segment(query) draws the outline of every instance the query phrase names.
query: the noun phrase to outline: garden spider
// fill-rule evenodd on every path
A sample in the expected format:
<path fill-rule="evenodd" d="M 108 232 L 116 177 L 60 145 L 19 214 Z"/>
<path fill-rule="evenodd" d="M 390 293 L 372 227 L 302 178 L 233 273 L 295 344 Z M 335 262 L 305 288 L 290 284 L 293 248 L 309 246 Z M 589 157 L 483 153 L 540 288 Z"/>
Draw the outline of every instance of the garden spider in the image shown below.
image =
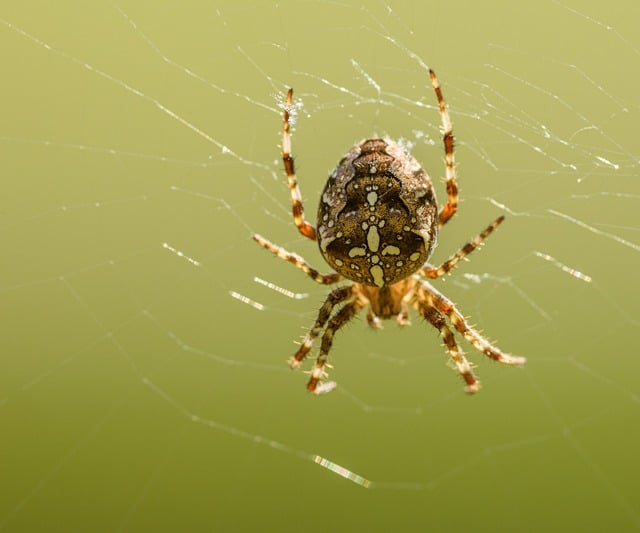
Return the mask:
<path fill-rule="evenodd" d="M 315 322 L 289 363 L 292 368 L 299 368 L 317 337 L 322 333 L 321 348 L 307 385 L 309 391 L 317 393 L 330 391 L 335 384 L 323 382 L 334 334 L 362 309 L 368 306 L 367 319 L 371 328 L 381 328 L 381 319 L 395 318 L 399 325 L 409 325 L 408 309 L 409 305 L 438 330 L 454 365 L 466 383 L 465 392 L 474 393 L 479 390 L 479 383 L 469 363 L 458 346 L 446 319 L 468 342 L 491 359 L 510 365 L 523 365 L 526 359 L 504 353 L 471 327 L 453 303 L 423 278 L 434 279 L 445 275 L 462 259 L 481 245 L 503 220 L 502 215 L 441 265 L 436 268 L 427 262 L 435 246 L 439 228 L 448 222 L 457 211 L 458 193 L 456 181 L 452 126 L 435 72 L 428 70 L 437 99 L 442 122 L 445 156 L 447 203 L 439 212 L 432 183 L 417 161 L 396 142 L 388 138 L 363 140 L 349 151 L 328 178 L 318 208 L 318 229 L 306 221 L 291 152 L 290 111 L 292 107 L 293 90 L 289 89 L 284 110 L 282 155 L 292 201 L 294 223 L 302 235 L 317 242 L 324 258 L 336 272 L 321 274 L 300 257 L 256 234 L 252 238 L 269 251 L 300 269 L 316 282 L 329 286 L 345 278 L 353 282 L 334 289 L 321 307 Z"/>

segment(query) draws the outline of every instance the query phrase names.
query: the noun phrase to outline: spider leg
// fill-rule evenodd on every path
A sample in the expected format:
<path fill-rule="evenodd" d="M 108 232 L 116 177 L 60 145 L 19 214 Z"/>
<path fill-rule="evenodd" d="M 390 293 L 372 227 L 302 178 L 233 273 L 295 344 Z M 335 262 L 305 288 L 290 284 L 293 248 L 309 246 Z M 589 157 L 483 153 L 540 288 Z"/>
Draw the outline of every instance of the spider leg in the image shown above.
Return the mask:
<path fill-rule="evenodd" d="M 415 300 L 413 305 L 421 315 L 439 331 L 448 352 L 458 371 L 466 383 L 465 392 L 472 394 L 478 391 L 480 386 L 479 382 L 473 372 L 469 363 L 458 346 L 453 333 L 446 323 L 444 316 L 436 309 L 419 300 Z"/>
<path fill-rule="evenodd" d="M 483 244 L 484 240 L 502 223 L 505 217 L 501 216 L 494 221 L 483 231 L 466 244 L 439 267 L 435 267 L 428 265 L 424 266 L 419 272 L 419 274 L 428 278 L 434 279 L 442 276 L 448 272 L 461 260 L 473 251 Z"/>
<path fill-rule="evenodd" d="M 333 290 L 326 299 L 319 311 L 314 325 L 305 337 L 302 343 L 294 356 L 289 361 L 290 367 L 294 369 L 299 367 L 314 343 L 314 341 L 320 333 L 329 319 L 335 306 L 348 299 L 353 295 L 353 285 L 347 285 Z"/>
<path fill-rule="evenodd" d="M 418 298 L 448 317 L 455 329 L 463 335 L 467 341 L 471 344 L 479 351 L 483 353 L 490 358 L 502 363 L 512 365 L 522 365 L 526 362 L 525 358 L 504 353 L 500 349 L 493 345 L 478 332 L 468 324 L 466 320 L 451 301 L 443 295 L 427 282 L 418 278 Z"/>
<path fill-rule="evenodd" d="M 313 368 L 311 372 L 311 376 L 307 385 L 307 390 L 311 392 L 319 392 L 323 389 L 318 386 L 322 384 L 321 380 L 326 377 L 325 366 L 327 366 L 328 355 L 332 345 L 334 333 L 352 319 L 365 304 L 361 299 L 355 299 L 345 304 L 329 321 L 322 338 L 321 349 Z"/>
<path fill-rule="evenodd" d="M 283 248 L 272 243 L 263 237 L 255 233 L 252 237 L 260 245 L 282 259 L 291 263 L 295 266 L 300 269 L 316 282 L 327 285 L 335 283 L 343 277 L 339 274 L 334 272 L 326 275 L 320 273 L 314 269 L 299 255 L 287 251 Z"/>
<path fill-rule="evenodd" d="M 446 187 L 448 198 L 448 202 L 440 211 L 438 224 L 440 228 L 456 213 L 458 204 L 458 189 L 456 181 L 454 147 L 454 139 L 452 125 L 444 99 L 435 72 L 429 68 L 429 73 L 434 90 L 438 101 L 443 130 L 443 139 L 445 151 Z"/>
<path fill-rule="evenodd" d="M 292 106 L 293 89 L 291 87 L 288 92 L 284 110 L 282 153 L 282 157 L 288 181 L 291 196 L 294 222 L 301 234 L 313 240 L 316 240 L 316 228 L 305 220 L 301 194 L 297 181 L 294 165 L 294 160 L 291 154 L 290 110 Z"/>

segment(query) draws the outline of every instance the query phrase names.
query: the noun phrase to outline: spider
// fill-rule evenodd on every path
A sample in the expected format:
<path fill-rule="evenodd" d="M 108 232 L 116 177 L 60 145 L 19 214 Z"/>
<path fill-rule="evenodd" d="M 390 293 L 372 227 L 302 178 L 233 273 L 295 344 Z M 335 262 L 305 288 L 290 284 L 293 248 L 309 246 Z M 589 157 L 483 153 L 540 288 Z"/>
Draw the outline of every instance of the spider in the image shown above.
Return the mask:
<path fill-rule="evenodd" d="M 480 385 L 468 361 L 458 346 L 449 322 L 470 344 L 490 358 L 509 365 L 523 365 L 526 358 L 506 354 L 487 340 L 471 326 L 452 302 L 426 280 L 444 276 L 461 260 L 477 248 L 505 219 L 501 216 L 439 266 L 432 266 L 428 261 L 436 244 L 438 232 L 457 212 L 458 190 L 456 179 L 452 125 L 435 72 L 429 68 L 429 75 L 439 106 L 444 140 L 447 202 L 439 211 L 431 180 L 414 157 L 393 140 L 376 138 L 364 140 L 352 148 L 342 159 L 327 180 L 318 208 L 317 229 L 305 220 L 301 194 L 297 181 L 291 149 L 290 113 L 293 99 L 293 89 L 289 89 L 284 110 L 282 157 L 290 191 L 295 226 L 304 237 L 317 241 L 321 254 L 335 272 L 321 274 L 300 256 L 272 243 L 260 235 L 253 235 L 254 240 L 281 259 L 291 263 L 320 284 L 331 285 L 346 278 L 352 282 L 332 290 L 321 307 L 314 324 L 289 362 L 292 369 L 300 367 L 318 336 L 322 334 L 321 347 L 307 385 L 309 392 L 320 393 L 332 390 L 336 383 L 326 381 L 329 355 L 335 333 L 365 307 L 370 328 L 381 328 L 381 319 L 394 319 L 402 326 L 409 324 L 409 306 L 413 307 L 423 318 L 438 330 L 453 364 L 465 382 L 465 393 L 476 393 Z"/>

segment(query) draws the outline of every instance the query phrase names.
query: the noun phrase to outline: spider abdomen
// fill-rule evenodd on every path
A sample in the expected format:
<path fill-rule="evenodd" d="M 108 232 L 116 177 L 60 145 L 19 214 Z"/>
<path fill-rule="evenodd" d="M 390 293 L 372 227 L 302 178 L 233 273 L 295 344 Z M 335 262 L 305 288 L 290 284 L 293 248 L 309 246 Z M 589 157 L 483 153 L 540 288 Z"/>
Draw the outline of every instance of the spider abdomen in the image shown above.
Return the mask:
<path fill-rule="evenodd" d="M 317 240 L 323 257 L 342 276 L 362 284 L 380 287 L 398 282 L 416 272 L 429 258 L 436 243 L 438 226 L 438 210 L 433 187 L 429 178 L 416 160 L 397 143 L 389 139 L 369 139 L 361 142 L 348 152 L 331 174 L 325 186 L 319 206 Z"/>

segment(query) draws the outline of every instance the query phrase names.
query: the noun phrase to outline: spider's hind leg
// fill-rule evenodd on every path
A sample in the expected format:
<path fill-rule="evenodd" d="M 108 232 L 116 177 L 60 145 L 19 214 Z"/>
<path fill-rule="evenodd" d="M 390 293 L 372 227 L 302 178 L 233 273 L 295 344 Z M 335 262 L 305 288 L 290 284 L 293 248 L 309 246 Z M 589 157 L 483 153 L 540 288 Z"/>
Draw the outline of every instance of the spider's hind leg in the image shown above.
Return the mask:
<path fill-rule="evenodd" d="M 456 330 L 471 344 L 479 351 L 483 353 L 488 357 L 501 363 L 511 365 L 520 366 L 526 364 L 526 358 L 505 353 L 482 336 L 479 332 L 469 325 L 467 321 L 452 302 L 428 283 L 419 279 L 419 297 L 428 306 L 436 309 L 441 314 L 447 317 Z"/>
<path fill-rule="evenodd" d="M 453 333 L 446 323 L 444 316 L 436 309 L 423 302 L 416 301 L 414 305 L 417 311 L 431 324 L 438 330 L 442 338 L 446 348 L 456 368 L 466 383 L 465 392 L 471 394 L 477 392 L 480 387 L 480 383 L 473 372 L 470 364 L 463 354 L 457 344 Z"/>
<path fill-rule="evenodd" d="M 295 355 L 289 360 L 289 364 L 292 369 L 298 368 L 305 359 L 315 340 L 322 331 L 325 325 L 329 319 L 334 308 L 338 305 L 346 300 L 350 299 L 353 293 L 353 285 L 347 285 L 334 290 L 329 294 L 319 311 L 314 325 L 305 337 Z"/>
<path fill-rule="evenodd" d="M 359 299 L 355 299 L 345 304 L 329 321 L 322 338 L 321 349 L 313 368 L 311 371 L 311 376 L 307 385 L 307 391 L 319 393 L 324 391 L 321 380 L 326 377 L 325 366 L 327 366 L 328 355 L 332 345 L 335 332 L 351 320 L 365 304 Z"/>

